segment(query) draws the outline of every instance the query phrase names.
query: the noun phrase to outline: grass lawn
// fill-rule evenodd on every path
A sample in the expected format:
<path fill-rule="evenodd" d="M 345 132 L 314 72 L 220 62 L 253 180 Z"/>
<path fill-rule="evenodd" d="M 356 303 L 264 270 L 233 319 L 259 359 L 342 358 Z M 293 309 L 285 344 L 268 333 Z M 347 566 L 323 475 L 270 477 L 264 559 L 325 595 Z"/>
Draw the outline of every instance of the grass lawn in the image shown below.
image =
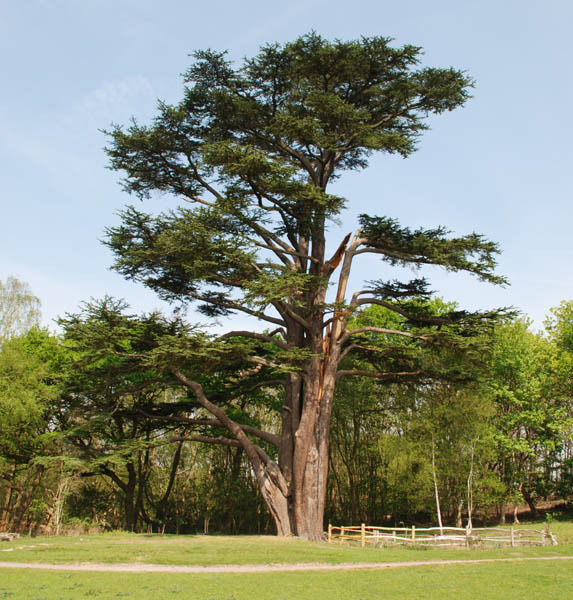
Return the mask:
<path fill-rule="evenodd" d="M 475 549 L 435 549 L 423 547 L 402 547 L 381 549 L 370 547 L 364 549 L 347 545 L 304 542 L 293 538 L 281 539 L 270 536 L 184 536 L 111 533 L 93 536 L 24 538 L 0 545 L 0 562 L 39 562 L 62 563 L 87 562 L 120 563 L 146 563 L 180 565 L 255 564 L 268 564 L 306 562 L 332 563 L 357 562 L 378 562 L 423 560 L 573 555 L 573 522 L 557 522 L 552 523 L 552 531 L 557 535 L 559 542 L 558 546 Z M 537 523 L 523 527 L 542 529 L 543 523 Z"/>
<path fill-rule="evenodd" d="M 308 572 L 209 575 L 183 574 L 70 573 L 9 569 L 2 572 L 0 583 L 0 598 L 35 600 L 60 600 L 90 598 L 131 598 L 159 600 L 177 598 L 191 598 L 195 600 L 277 600 L 287 599 L 306 600 L 329 598 L 327 600 L 377 600 L 381 598 L 401 600 L 466 599 L 495 600 L 532 600 L 536 599 L 569 600 L 573 597 L 573 567 L 569 561 L 539 562 L 423 567 L 378 571 L 345 571 L 324 573 Z"/>
<path fill-rule="evenodd" d="M 155 600 L 180 597 L 196 600 L 289 599 L 305 600 L 318 598 L 367 600 L 377 598 L 429 600 L 437 599 L 513 599 L 526 600 L 539 598 L 556 600 L 573 598 L 573 561 L 531 561 L 523 562 L 411 567 L 402 569 L 375 571 L 303 572 L 240 574 L 216 574 L 57 572 L 8 568 L 0 570 L 0 598 L 39 600 L 90 598 L 151 598 Z M 451 559 L 470 559 L 573 555 L 573 521 L 555 521 L 551 527 L 560 542 L 559 546 L 479 549 L 360 548 L 258 536 L 168 536 L 113 533 L 96 536 L 69 537 L 25 538 L 0 545 L 0 562 L 32 562 L 71 563 L 85 562 L 189 565 L 242 564 L 379 562 Z M 523 526 L 541 529 L 542 523 Z"/>

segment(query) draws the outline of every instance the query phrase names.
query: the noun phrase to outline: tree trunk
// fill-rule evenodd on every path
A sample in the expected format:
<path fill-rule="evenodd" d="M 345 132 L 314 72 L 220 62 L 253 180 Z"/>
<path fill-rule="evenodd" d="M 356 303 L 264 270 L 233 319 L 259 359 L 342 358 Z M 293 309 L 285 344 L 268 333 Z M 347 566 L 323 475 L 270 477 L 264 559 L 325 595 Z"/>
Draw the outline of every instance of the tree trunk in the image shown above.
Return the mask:
<path fill-rule="evenodd" d="M 18 497 L 17 501 L 14 507 L 14 517 L 13 526 L 15 531 L 19 531 L 23 521 L 24 517 L 34 498 L 35 493 L 39 486 L 45 471 L 44 465 L 37 465 L 35 474 L 31 483 L 26 486 L 26 493 L 21 493 Z"/>
<path fill-rule="evenodd" d="M 136 484 L 137 482 L 136 472 L 132 463 L 127 463 L 128 481 L 124 489 L 124 506 L 126 531 L 136 532 L 137 518 Z"/>
<path fill-rule="evenodd" d="M 506 507 L 505 503 L 500 504 L 499 524 L 501 525 L 505 525 L 506 521 Z"/>
<path fill-rule="evenodd" d="M 323 525 L 327 483 L 331 412 L 338 360 L 338 349 L 329 347 L 330 336 L 327 334 L 323 343 L 322 332 L 318 338 L 324 358 L 311 360 L 307 373 L 308 385 L 304 387 L 303 408 L 299 427 L 296 432 L 293 462 L 293 476 L 292 489 L 294 505 L 294 531 L 299 538 L 314 541 L 324 540 Z M 316 341 L 313 350 L 317 350 Z"/>
<path fill-rule="evenodd" d="M 455 519 L 456 525 L 457 528 L 461 528 L 463 524 L 462 522 L 463 512 L 463 499 L 461 496 L 457 504 L 456 515 Z"/>
<path fill-rule="evenodd" d="M 324 537 L 323 523 L 324 517 L 324 508 L 326 493 L 326 484 L 328 468 L 328 440 L 314 435 L 305 462 L 302 482 L 297 482 L 294 514 L 295 518 L 294 529 L 296 535 L 302 539 L 314 541 L 321 541 Z"/>
<path fill-rule="evenodd" d="M 439 523 L 440 535 L 443 535 L 443 530 L 442 517 L 440 503 L 438 484 L 435 462 L 435 447 L 434 438 L 432 435 L 432 474 L 434 486 L 434 491 L 436 507 L 438 522 Z"/>
<path fill-rule="evenodd" d="M 165 520 L 168 501 L 174 485 L 178 468 L 181 460 L 181 456 L 183 445 L 182 441 L 178 445 L 173 457 L 170 472 L 168 483 L 165 492 L 156 504 L 156 518 L 160 529 L 165 530 Z"/>
<path fill-rule="evenodd" d="M 18 489 L 15 484 L 16 480 L 16 465 L 12 464 L 10 471 L 10 476 L 7 480 L 7 489 L 0 513 L 0 528 L 3 530 L 10 530 L 10 524 L 13 520 L 11 517 L 11 512 L 14 496 L 14 492 Z"/>
<path fill-rule="evenodd" d="M 335 366 L 316 359 L 310 369 L 318 371 L 320 375 L 314 379 L 316 386 L 302 386 L 298 375 L 291 377 L 287 391 L 290 396 L 287 405 L 289 409 L 283 417 L 283 429 L 279 451 L 279 465 L 268 460 L 255 471 L 260 491 L 273 519 L 279 537 L 293 534 L 305 540 L 318 541 L 325 539 L 323 526 L 328 469 L 330 417 L 335 377 Z M 299 419 L 298 411 L 302 405 L 303 409 Z"/>
<path fill-rule="evenodd" d="M 539 515 L 535 502 L 531 494 L 523 482 L 520 486 L 520 490 L 522 494 L 524 499 L 528 505 L 531 511 L 532 518 L 537 518 Z"/>
<path fill-rule="evenodd" d="M 475 452 L 474 444 L 472 441 L 471 448 L 471 455 L 470 468 L 467 481 L 467 497 L 468 515 L 467 528 L 471 531 L 473 526 L 472 522 L 473 504 L 473 476 Z"/>

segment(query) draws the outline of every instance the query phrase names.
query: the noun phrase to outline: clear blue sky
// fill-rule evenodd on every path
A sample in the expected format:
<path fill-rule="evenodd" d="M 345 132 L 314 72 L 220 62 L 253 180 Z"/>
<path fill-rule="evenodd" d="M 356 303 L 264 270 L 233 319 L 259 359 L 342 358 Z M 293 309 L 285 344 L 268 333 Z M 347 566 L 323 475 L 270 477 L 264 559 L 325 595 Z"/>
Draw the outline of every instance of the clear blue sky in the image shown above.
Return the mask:
<path fill-rule="evenodd" d="M 573 28 L 573 1 L 564 0 L 405 0 L 401 2 L 320 0 L 195 2 L 179 0 L 0 0 L 0 49 L 3 92 L 0 101 L 0 280 L 12 274 L 28 282 L 42 301 L 46 324 L 58 315 L 76 310 L 81 301 L 107 293 L 126 299 L 136 311 L 162 306 L 152 293 L 108 270 L 113 258 L 100 241 L 105 227 L 117 223 L 116 211 L 132 200 L 117 186 L 118 174 L 105 169 L 104 136 L 98 131 L 113 122 L 124 123 L 134 114 L 143 122 L 153 114 L 157 97 L 175 103 L 181 96 L 180 73 L 187 68 L 194 48 L 228 49 L 232 59 L 251 55 L 265 42 L 288 41 L 313 29 L 325 37 L 350 39 L 365 35 L 392 36 L 397 44 L 410 43 L 424 47 L 426 64 L 464 69 L 477 81 L 473 99 L 462 109 L 437 117 L 421 141 L 419 151 L 407 160 L 394 157 L 377 157 L 366 172 L 353 173 L 342 179 L 337 190 L 347 196 L 350 205 L 339 230 L 331 230 L 333 246 L 355 226 L 358 212 L 392 216 L 412 227 L 443 224 L 459 234 L 477 231 L 501 243 L 499 272 L 509 277 L 512 287 L 498 288 L 458 275 L 428 273 L 439 294 L 474 309 L 514 304 L 540 326 L 549 308 L 573 296 L 572 204 L 573 164 L 571 107 L 573 100 L 571 32 Z M 376 261 L 358 269 L 353 280 L 392 277 Z M 169 201 L 155 198 L 148 207 L 156 212 Z"/>

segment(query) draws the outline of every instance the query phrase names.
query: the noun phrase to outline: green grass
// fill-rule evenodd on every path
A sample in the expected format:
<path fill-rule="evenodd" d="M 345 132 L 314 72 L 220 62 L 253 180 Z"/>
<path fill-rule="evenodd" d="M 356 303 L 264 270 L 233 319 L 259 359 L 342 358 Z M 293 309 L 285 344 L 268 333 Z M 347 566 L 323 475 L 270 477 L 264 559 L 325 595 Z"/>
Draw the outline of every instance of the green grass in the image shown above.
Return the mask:
<path fill-rule="evenodd" d="M 324 573 L 310 572 L 211 575 L 181 574 L 68 573 L 37 571 L 33 572 L 15 569 L 3 570 L 0 582 L 0 598 L 35 600 L 59 600 L 93 598 L 124 598 L 161 600 L 176 598 L 191 598 L 195 600 L 278 600 L 286 599 L 309 600 L 372 600 L 376 599 L 417 600 L 449 599 L 456 600 L 478 599 L 483 600 L 533 600 L 537 599 L 570 600 L 573 596 L 573 568 L 568 561 L 513 563 L 410 568 L 378 571 L 345 571 Z"/>
<path fill-rule="evenodd" d="M 573 555 L 573 522 L 553 522 L 552 529 L 560 541 L 558 546 L 510 548 L 465 549 L 406 547 L 387 548 L 383 549 L 369 547 L 364 549 L 347 545 L 304 542 L 293 538 L 281 539 L 270 536 L 182 536 L 111 533 L 95 536 L 22 538 L 13 542 L 0 544 L 0 561 L 68 563 L 82 562 L 125 563 L 145 563 L 183 565 L 248 564 L 266 564 L 308 562 L 332 563 L 357 562 L 372 562 L 482 558 Z M 524 527 L 542 528 L 542 524 L 538 523 Z"/>
<path fill-rule="evenodd" d="M 10 568 L 0 570 L 0 599 L 53 600 L 92 598 L 131 598 L 159 600 L 178 597 L 200 600 L 276 600 L 296 598 L 300 600 L 327 599 L 373 600 L 381 598 L 393 600 L 435 600 L 442 599 L 517 600 L 546 599 L 557 600 L 573 598 L 573 561 L 529 561 L 523 562 L 411 567 L 392 570 L 362 570 L 356 571 L 229 574 L 123 573 L 47 571 Z M 258 536 L 168 536 L 113 533 L 96 536 L 49 538 L 23 538 L 14 542 L 0 544 L 0 561 L 68 563 L 87 562 L 118 563 L 147 563 L 181 565 L 260 564 L 313 562 L 327 563 L 463 559 L 573 555 L 573 521 L 555 521 L 551 527 L 561 543 L 557 546 L 466 550 L 462 549 L 360 548 Z M 541 528 L 543 524 L 538 523 L 525 528 Z"/>

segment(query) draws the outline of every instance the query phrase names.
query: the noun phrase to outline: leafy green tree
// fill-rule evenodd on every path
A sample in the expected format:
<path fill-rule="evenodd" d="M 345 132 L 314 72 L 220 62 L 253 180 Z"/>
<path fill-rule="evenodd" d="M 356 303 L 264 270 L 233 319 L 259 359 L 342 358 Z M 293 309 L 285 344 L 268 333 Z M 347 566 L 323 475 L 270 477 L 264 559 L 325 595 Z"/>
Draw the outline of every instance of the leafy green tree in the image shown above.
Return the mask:
<path fill-rule="evenodd" d="M 220 318 L 238 313 L 255 317 L 270 331 L 234 330 L 215 340 L 201 339 L 210 350 L 201 349 L 198 336 L 185 352 L 170 350 L 172 374 L 195 396 L 195 401 L 231 433 L 251 462 L 264 499 L 282 536 L 294 533 L 309 540 L 322 538 L 332 403 L 336 381 L 343 376 L 367 376 L 390 381 L 408 381 L 433 375 L 422 369 L 338 369 L 342 358 L 361 345 L 352 342 L 367 330 L 348 327 L 348 319 L 357 308 L 377 303 L 427 328 L 423 335 L 403 330 L 368 330 L 373 335 L 415 338 L 419 343 L 454 345 L 457 335 L 441 333 L 441 324 L 452 323 L 467 341 L 473 330 L 496 315 L 452 311 L 439 317 L 428 315 L 415 299 L 429 297 L 427 281 L 375 281 L 349 295 L 347 288 L 353 262 L 366 254 L 376 254 L 388 265 L 412 266 L 437 265 L 451 271 L 466 271 L 494 284 L 505 281 L 493 273 L 497 246 L 475 233 L 453 239 L 443 227 L 432 229 L 402 227 L 390 217 L 361 215 L 358 229 L 336 241 L 336 251 L 327 255 L 327 228 L 344 210 L 346 200 L 330 192 L 329 185 L 346 171 L 365 168 L 373 152 L 410 156 L 421 133 L 427 128 L 426 118 L 464 105 L 473 82 L 464 73 L 451 68 L 420 67 L 421 48 L 410 45 L 396 48 L 384 37 L 328 42 L 313 32 L 290 43 L 265 45 L 257 55 L 235 68 L 222 53 L 201 50 L 185 75 L 185 95 L 179 105 L 160 104 L 158 115 L 149 127 L 134 122 L 126 129 L 118 126 L 109 132 L 111 168 L 124 172 L 124 188 L 142 199 L 158 191 L 184 200 L 184 207 L 153 217 L 131 206 L 123 212 L 123 224 L 108 231 L 107 243 L 116 255 L 115 268 L 130 279 L 143 283 L 168 301 L 197 302 L 200 312 Z M 279 433 L 264 434 L 276 448 L 276 460 L 259 445 L 260 434 L 249 434 L 218 401 L 210 400 L 198 379 L 203 372 L 196 360 L 202 353 L 222 357 L 224 344 L 229 357 L 242 352 L 242 360 L 258 370 L 258 382 L 281 398 Z M 337 292 L 331 299 L 326 291 L 335 282 Z"/>
<path fill-rule="evenodd" d="M 1 505 L 0 526 L 5 529 L 19 530 L 33 501 L 39 496 L 49 465 L 46 459 L 59 455 L 61 449 L 53 429 L 61 391 L 59 377 L 63 364 L 63 356 L 58 339 L 41 329 L 33 328 L 23 335 L 6 340 L 0 348 L 0 485 Z"/>
<path fill-rule="evenodd" d="M 528 328 L 529 324 L 526 320 L 516 320 L 496 327 L 491 371 L 491 393 L 496 405 L 496 440 L 499 452 L 496 468 L 505 485 L 507 501 L 514 501 L 520 493 L 535 514 L 537 500 L 553 491 L 553 469 L 558 458 L 565 432 L 570 429 L 570 414 L 567 408 L 568 399 L 564 397 L 556 385 L 556 347 L 541 335 L 532 333 Z"/>
<path fill-rule="evenodd" d="M 551 343 L 555 348 L 552 365 L 553 379 L 553 394 L 560 398 L 568 419 L 562 428 L 561 449 L 557 457 L 553 477 L 560 483 L 558 492 L 562 497 L 570 498 L 573 487 L 573 301 L 562 301 L 558 307 L 550 309 L 551 316 L 545 321 L 545 328 Z"/>
<path fill-rule="evenodd" d="M 493 443 L 492 418 L 495 410 L 492 401 L 483 394 L 478 385 L 463 385 L 441 384 L 419 393 L 421 402 L 418 411 L 412 414 L 409 430 L 409 435 L 425 447 L 426 459 L 432 466 L 435 508 L 441 521 L 442 515 L 458 527 L 462 527 L 462 510 L 466 506 L 469 519 L 473 511 L 486 501 L 482 482 L 480 494 L 474 492 L 476 488 L 475 482 L 482 479 L 488 465 L 487 460 L 492 458 Z"/>
<path fill-rule="evenodd" d="M 559 306 L 554 308 L 550 309 L 551 316 L 543 323 L 551 341 L 555 343 L 559 349 L 573 355 L 573 301 L 562 301 Z"/>

